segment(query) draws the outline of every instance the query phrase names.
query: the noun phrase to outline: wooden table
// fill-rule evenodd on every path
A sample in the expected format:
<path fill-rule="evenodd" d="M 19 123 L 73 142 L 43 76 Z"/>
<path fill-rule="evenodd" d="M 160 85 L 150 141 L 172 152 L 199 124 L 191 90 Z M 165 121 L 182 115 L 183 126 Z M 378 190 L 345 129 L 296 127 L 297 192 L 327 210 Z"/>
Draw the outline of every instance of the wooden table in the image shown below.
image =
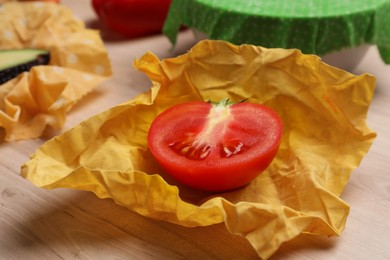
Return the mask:
<path fill-rule="evenodd" d="M 101 200 L 91 193 L 67 189 L 45 190 L 37 188 L 27 181 L 20 177 L 20 167 L 29 157 L 47 138 L 0 144 L 0 259 L 256 259 L 256 253 L 245 239 L 228 233 L 223 224 L 208 227 L 186 228 L 168 223 L 151 220 L 117 205 L 111 199 Z M 342 197 L 352 207 L 346 228 L 340 238 L 328 238 L 303 235 L 283 245 L 271 259 L 390 259 L 390 166 L 390 66 L 384 66 L 377 53 L 376 48 L 372 47 L 364 59 L 353 72 L 357 74 L 369 72 L 378 77 L 376 93 L 369 111 L 368 123 L 379 135 L 358 169 L 354 171 Z M 110 37 L 102 32 L 113 66 L 114 75 L 75 106 L 68 116 L 64 130 L 68 129 L 91 116 L 134 97 L 138 93 L 145 91 L 151 86 L 147 77 L 132 68 L 132 61 L 149 50 L 161 58 L 172 57 L 188 50 L 195 42 L 191 32 L 187 31 L 180 34 L 177 45 L 172 52 L 170 42 L 162 34 L 135 40 L 121 40 Z M 63 0 L 62 3 L 72 9 L 77 17 L 85 21 L 88 27 L 97 28 L 97 20 L 88 0 Z"/>

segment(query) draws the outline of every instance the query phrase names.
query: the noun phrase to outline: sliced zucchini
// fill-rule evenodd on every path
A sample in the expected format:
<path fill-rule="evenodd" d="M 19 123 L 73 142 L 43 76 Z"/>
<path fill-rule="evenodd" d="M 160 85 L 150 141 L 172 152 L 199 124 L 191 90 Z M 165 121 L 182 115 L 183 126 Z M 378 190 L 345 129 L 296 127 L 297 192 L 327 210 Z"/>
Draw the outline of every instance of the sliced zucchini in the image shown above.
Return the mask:
<path fill-rule="evenodd" d="M 0 84 L 1 84 L 15 77 L 21 73 L 25 71 L 29 71 L 33 66 L 41 65 L 45 65 L 49 64 L 50 59 L 50 55 L 49 51 L 37 49 L 17 49 L 13 50 L 0 50 Z"/>

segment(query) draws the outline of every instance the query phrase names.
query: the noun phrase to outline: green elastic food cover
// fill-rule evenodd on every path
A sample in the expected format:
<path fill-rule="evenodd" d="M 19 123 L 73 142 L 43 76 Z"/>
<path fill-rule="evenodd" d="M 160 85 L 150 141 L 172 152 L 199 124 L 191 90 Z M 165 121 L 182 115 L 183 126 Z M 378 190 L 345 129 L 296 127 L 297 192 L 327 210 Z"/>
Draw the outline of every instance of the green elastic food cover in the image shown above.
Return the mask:
<path fill-rule="evenodd" d="M 202 32 L 210 39 L 218 39 L 228 41 L 237 44 L 253 44 L 271 48 L 275 47 L 284 48 L 298 48 L 304 53 L 309 53 L 321 55 L 365 44 L 376 44 L 385 63 L 390 63 L 390 0 L 357 0 L 353 1 L 341 0 L 318 0 L 314 1 L 300 0 L 291 1 L 287 0 L 264 1 L 258 0 L 173 0 L 164 28 L 164 32 L 172 42 L 176 43 L 176 36 L 180 27 L 184 25 Z"/>

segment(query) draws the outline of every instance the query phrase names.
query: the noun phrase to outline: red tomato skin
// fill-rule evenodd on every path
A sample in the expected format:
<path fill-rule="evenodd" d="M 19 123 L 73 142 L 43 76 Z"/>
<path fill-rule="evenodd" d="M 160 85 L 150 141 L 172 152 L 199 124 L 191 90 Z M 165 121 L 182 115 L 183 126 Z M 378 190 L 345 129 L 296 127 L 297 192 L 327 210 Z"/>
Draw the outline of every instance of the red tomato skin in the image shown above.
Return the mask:
<path fill-rule="evenodd" d="M 96 13 L 100 19 L 107 28 L 117 33 L 126 37 L 132 38 L 144 36 L 161 32 L 163 26 L 172 0 L 92 0 L 92 5 Z"/>
<path fill-rule="evenodd" d="M 168 143 L 175 138 L 180 139 L 190 129 L 195 132 L 200 131 L 207 122 L 206 118 L 210 111 L 212 105 L 208 103 L 196 101 L 177 105 L 161 113 L 153 122 L 150 128 L 148 136 L 148 141 L 150 149 L 156 160 L 165 170 L 170 175 L 181 183 L 193 188 L 207 191 L 218 192 L 236 189 L 246 185 L 267 168 L 271 163 L 278 152 L 283 130 L 282 122 L 276 112 L 267 107 L 258 104 L 248 103 L 238 103 L 231 106 L 231 115 L 235 118 L 243 117 L 247 122 L 235 122 L 234 120 L 228 124 L 233 130 L 225 132 L 222 139 L 230 140 L 235 137 L 235 128 L 238 129 L 243 125 L 250 123 L 248 120 L 254 120 L 251 114 L 244 115 L 247 109 L 266 113 L 272 120 L 273 138 L 265 148 L 257 148 L 255 143 L 259 141 L 258 136 L 249 134 L 245 138 L 250 147 L 245 151 L 240 154 L 233 155 L 228 158 L 220 157 L 220 149 L 214 149 L 205 160 L 192 160 L 178 154 L 168 147 Z M 183 117 L 182 121 L 171 129 L 162 127 L 168 124 L 179 117 Z M 254 129 L 256 135 L 260 132 Z M 161 136 L 168 137 L 160 139 Z M 190 114 L 189 118 L 185 117 Z"/>

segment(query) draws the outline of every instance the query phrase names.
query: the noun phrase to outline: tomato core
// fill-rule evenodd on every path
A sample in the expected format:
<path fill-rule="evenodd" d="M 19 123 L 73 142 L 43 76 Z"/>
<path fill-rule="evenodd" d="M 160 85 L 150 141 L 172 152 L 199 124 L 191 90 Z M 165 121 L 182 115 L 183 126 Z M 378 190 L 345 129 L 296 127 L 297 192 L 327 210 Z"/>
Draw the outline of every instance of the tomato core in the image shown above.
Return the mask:
<path fill-rule="evenodd" d="M 224 130 L 229 122 L 230 116 L 230 109 L 225 100 L 211 107 L 210 111 L 207 117 L 207 122 L 201 131 L 197 133 L 188 133 L 184 138 L 169 144 L 170 147 L 178 154 L 192 160 L 204 160 L 217 145 L 221 146 L 221 152 L 224 157 L 228 157 L 241 151 L 243 144 L 241 141 L 236 140 L 232 142 L 224 144 L 217 144 L 214 139 L 209 138 L 218 134 L 223 134 Z"/>

